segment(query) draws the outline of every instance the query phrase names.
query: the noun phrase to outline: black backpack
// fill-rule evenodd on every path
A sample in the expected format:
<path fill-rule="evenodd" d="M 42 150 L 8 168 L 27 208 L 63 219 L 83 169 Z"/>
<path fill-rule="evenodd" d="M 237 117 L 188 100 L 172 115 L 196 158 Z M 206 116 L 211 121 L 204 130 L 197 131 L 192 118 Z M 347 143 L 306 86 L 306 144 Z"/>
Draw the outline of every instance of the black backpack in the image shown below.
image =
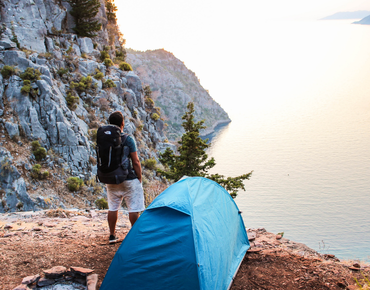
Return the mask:
<path fill-rule="evenodd" d="M 121 135 L 121 131 L 119 127 L 114 125 L 106 125 L 99 128 L 97 132 L 97 144 L 96 148 L 97 160 L 97 177 L 100 182 L 107 184 L 119 184 L 126 180 L 130 170 L 129 147 L 124 145 L 128 136 L 129 135 Z"/>

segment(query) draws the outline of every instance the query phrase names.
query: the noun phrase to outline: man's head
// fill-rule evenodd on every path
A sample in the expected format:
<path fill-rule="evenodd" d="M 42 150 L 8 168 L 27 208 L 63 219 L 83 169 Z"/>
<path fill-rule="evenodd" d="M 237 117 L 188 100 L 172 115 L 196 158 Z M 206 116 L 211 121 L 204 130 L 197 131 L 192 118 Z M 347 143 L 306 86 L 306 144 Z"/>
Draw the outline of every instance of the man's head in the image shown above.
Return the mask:
<path fill-rule="evenodd" d="M 114 111 L 109 117 L 109 123 L 117 126 L 121 128 L 121 130 L 123 129 L 124 125 L 124 119 L 123 114 L 119 111 Z"/>

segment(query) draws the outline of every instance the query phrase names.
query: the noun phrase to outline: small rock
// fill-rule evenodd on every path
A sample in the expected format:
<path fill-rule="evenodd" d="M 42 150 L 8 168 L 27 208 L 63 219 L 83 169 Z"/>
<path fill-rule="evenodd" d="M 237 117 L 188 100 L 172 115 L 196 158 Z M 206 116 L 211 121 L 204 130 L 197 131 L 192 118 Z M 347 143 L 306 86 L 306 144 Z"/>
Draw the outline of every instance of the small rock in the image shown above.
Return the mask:
<path fill-rule="evenodd" d="M 88 275 L 86 279 L 87 290 L 97 290 L 98 275 L 96 274 L 90 274 L 92 275 Z"/>
<path fill-rule="evenodd" d="M 43 229 L 36 227 L 31 230 L 35 231 L 41 231 Z"/>
<path fill-rule="evenodd" d="M 38 273 L 37 275 L 31 276 L 30 276 L 23 278 L 22 283 L 23 284 L 31 284 L 38 281 L 40 279 L 40 275 Z"/>
<path fill-rule="evenodd" d="M 38 280 L 37 285 L 37 286 L 42 287 L 51 285 L 55 283 L 55 280 L 54 279 L 42 278 Z"/>
<path fill-rule="evenodd" d="M 256 233 L 254 232 L 249 232 L 247 233 L 248 237 L 248 240 L 251 241 L 255 240 L 256 238 Z"/>
<path fill-rule="evenodd" d="M 250 253 L 256 253 L 261 251 L 263 249 L 259 248 L 250 248 L 250 250 L 249 248 L 247 252 Z"/>
<path fill-rule="evenodd" d="M 56 279 L 62 277 L 67 271 L 67 269 L 65 267 L 61 266 L 56 266 L 52 268 L 47 270 L 43 270 L 44 274 L 45 272 L 45 277 L 49 279 Z"/>
<path fill-rule="evenodd" d="M 356 263 L 352 265 L 354 266 L 352 267 L 361 268 L 360 264 Z"/>
<path fill-rule="evenodd" d="M 276 239 L 278 240 L 282 239 L 282 235 L 276 235 Z"/>
<path fill-rule="evenodd" d="M 8 224 L 4 226 L 4 229 L 11 229 L 14 227 L 12 225 Z"/>
<path fill-rule="evenodd" d="M 355 271 L 359 271 L 361 268 L 350 266 L 349 269 Z"/>
<path fill-rule="evenodd" d="M 81 275 L 86 276 L 94 272 L 94 270 L 80 267 L 70 267 L 70 268 L 73 273 L 77 273 Z"/>

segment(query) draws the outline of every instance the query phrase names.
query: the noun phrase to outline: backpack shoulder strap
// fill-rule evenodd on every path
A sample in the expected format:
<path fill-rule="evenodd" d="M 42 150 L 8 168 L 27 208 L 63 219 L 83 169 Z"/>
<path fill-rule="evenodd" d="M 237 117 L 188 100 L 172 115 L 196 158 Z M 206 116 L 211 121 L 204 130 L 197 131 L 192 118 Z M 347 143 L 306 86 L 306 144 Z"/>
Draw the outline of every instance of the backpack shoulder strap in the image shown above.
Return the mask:
<path fill-rule="evenodd" d="M 121 136 L 121 144 L 124 145 L 129 135 L 127 134 L 123 134 L 125 135 Z"/>

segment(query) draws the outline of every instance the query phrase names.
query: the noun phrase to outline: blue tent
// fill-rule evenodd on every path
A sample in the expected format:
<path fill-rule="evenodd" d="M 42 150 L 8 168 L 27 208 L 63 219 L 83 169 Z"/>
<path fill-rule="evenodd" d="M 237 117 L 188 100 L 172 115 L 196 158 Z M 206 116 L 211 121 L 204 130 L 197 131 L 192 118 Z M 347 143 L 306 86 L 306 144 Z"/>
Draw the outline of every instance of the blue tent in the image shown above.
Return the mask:
<path fill-rule="evenodd" d="M 249 242 L 243 221 L 236 204 L 226 190 L 214 181 L 200 177 L 189 177 L 181 180 L 171 186 L 159 195 L 143 213 L 127 235 L 114 257 L 103 282 L 100 290 L 115 290 L 122 289 L 143 290 L 183 289 L 189 290 L 204 289 L 219 290 L 228 289 L 249 247 Z"/>

